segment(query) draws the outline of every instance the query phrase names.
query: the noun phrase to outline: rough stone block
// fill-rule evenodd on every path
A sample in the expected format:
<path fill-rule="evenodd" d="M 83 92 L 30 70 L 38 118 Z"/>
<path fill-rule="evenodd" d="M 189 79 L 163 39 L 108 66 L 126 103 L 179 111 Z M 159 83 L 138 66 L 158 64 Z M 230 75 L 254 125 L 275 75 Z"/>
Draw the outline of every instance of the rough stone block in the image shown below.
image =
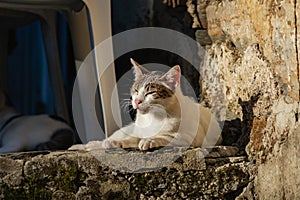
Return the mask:
<path fill-rule="evenodd" d="M 249 164 L 244 156 L 239 156 L 235 147 L 218 147 L 203 149 L 189 149 L 178 147 L 148 152 L 143 152 L 131 150 L 108 150 L 89 152 L 54 152 L 32 153 L 21 153 L 9 154 L 0 156 L 1 164 L 0 193 L 1 199 L 150 199 L 179 199 L 183 198 L 200 199 L 205 199 L 216 198 L 221 199 L 236 196 L 249 181 L 248 168 Z M 206 154 L 205 158 L 201 157 Z M 167 160 L 171 160 L 170 164 Z"/>

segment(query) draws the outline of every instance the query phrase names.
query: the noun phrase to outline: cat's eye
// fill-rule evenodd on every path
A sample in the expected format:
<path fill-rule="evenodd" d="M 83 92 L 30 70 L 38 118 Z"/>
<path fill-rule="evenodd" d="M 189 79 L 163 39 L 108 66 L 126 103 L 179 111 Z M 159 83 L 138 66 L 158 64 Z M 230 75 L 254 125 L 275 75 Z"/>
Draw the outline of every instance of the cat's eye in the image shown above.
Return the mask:
<path fill-rule="evenodd" d="M 145 96 L 155 93 L 155 91 L 149 91 L 151 92 L 147 92 L 145 95 Z"/>

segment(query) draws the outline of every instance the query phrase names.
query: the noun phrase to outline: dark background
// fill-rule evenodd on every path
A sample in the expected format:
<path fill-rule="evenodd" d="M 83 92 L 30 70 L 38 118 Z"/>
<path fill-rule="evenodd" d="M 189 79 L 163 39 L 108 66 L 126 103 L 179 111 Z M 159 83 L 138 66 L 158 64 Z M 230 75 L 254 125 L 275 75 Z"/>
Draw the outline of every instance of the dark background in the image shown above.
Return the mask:
<path fill-rule="evenodd" d="M 50 84 L 45 51 L 41 30 L 41 25 L 38 20 L 28 25 L 10 31 L 8 66 L 8 76 L 7 91 L 13 103 L 18 110 L 25 114 L 33 114 L 44 113 L 55 114 L 52 89 Z M 182 5 L 172 8 L 162 3 L 162 0 L 112 0 L 112 30 L 113 34 L 117 34 L 123 31 L 139 27 L 143 27 L 152 26 L 168 28 L 184 33 L 194 38 L 194 30 L 190 28 L 192 23 L 191 18 L 186 12 L 186 6 Z M 141 49 L 126 54 L 120 57 L 115 59 L 116 75 L 117 80 L 132 67 L 128 59 L 133 58 L 142 64 L 147 63 L 160 63 L 171 67 L 177 64 L 181 65 L 183 73 L 193 87 L 197 96 L 199 93 L 199 75 L 195 69 L 187 62 L 180 57 L 169 52 L 155 49 Z M 71 97 L 74 78 L 75 80 L 75 67 L 72 49 L 73 49 L 67 22 L 66 18 L 57 12 L 57 33 L 60 52 L 60 60 L 62 68 L 64 83 L 69 110 L 71 110 Z M 197 52 L 197 46 L 191 46 L 190 53 Z M 196 60 L 199 57 L 194 55 Z"/>

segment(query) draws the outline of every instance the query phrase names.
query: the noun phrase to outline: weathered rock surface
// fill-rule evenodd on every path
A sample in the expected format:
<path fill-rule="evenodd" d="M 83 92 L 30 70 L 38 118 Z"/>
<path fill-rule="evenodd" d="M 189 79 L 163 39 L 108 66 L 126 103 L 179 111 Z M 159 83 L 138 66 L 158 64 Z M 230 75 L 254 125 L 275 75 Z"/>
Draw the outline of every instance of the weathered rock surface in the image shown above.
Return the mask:
<path fill-rule="evenodd" d="M 239 156 L 233 148 L 215 149 L 202 160 L 205 150 L 177 148 L 151 152 L 121 151 L 100 151 L 88 153 L 80 152 L 28 153 L 4 155 L 0 157 L 0 199 L 142 199 L 233 199 L 238 195 L 237 199 L 300 199 L 299 160 L 300 156 L 299 94 L 300 68 L 299 64 L 300 34 L 300 0 L 196 0 L 165 0 L 164 2 L 183 13 L 186 5 L 187 11 L 193 18 L 191 26 L 195 29 L 197 41 L 207 49 L 201 68 L 201 83 L 202 100 L 216 111 L 220 120 L 238 119 L 242 121 L 243 140 L 248 142 L 246 149 L 250 162 L 243 156 Z M 188 23 L 181 17 L 170 17 L 170 21 L 162 21 L 178 28 L 177 24 Z M 169 15 L 166 11 L 159 14 Z"/>
<path fill-rule="evenodd" d="M 47 199 L 181 199 L 185 198 L 194 199 L 233 199 L 249 181 L 249 172 L 248 174 L 249 163 L 244 156 L 238 155 L 236 147 L 218 147 L 211 149 L 189 149 L 179 148 L 170 148 L 149 152 L 145 152 L 118 150 L 85 152 L 46 152 L 20 153 L 4 155 L 0 155 L 0 199 Z M 203 160 L 203 155 L 207 156 Z"/>
<path fill-rule="evenodd" d="M 252 199 L 300 199 L 300 184 L 299 171 L 299 148 L 299 132 L 298 128 L 299 106 L 299 74 L 300 22 L 299 18 L 300 12 L 300 1 L 282 0 L 261 1 L 253 0 L 235 0 L 231 1 L 219 0 L 211 0 L 206 7 L 207 31 L 212 41 L 212 45 L 208 46 L 201 70 L 201 81 L 203 101 L 212 106 L 219 114 L 219 118 L 225 120 L 238 118 L 243 120 L 243 130 L 251 129 L 246 137 L 250 141 L 246 149 L 249 159 L 257 164 L 251 171 L 254 180 L 239 198 Z M 197 4 L 202 5 L 205 1 L 198 0 Z"/>

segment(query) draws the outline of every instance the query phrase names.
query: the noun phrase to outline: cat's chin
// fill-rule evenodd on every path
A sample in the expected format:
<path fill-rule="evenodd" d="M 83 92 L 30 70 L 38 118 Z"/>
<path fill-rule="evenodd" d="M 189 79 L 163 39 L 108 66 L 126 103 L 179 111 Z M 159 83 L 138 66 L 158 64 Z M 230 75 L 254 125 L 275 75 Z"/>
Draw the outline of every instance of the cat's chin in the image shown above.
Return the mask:
<path fill-rule="evenodd" d="M 143 114 L 141 115 L 146 114 L 149 112 L 149 109 L 142 109 L 138 108 L 137 110 L 138 114 Z"/>

